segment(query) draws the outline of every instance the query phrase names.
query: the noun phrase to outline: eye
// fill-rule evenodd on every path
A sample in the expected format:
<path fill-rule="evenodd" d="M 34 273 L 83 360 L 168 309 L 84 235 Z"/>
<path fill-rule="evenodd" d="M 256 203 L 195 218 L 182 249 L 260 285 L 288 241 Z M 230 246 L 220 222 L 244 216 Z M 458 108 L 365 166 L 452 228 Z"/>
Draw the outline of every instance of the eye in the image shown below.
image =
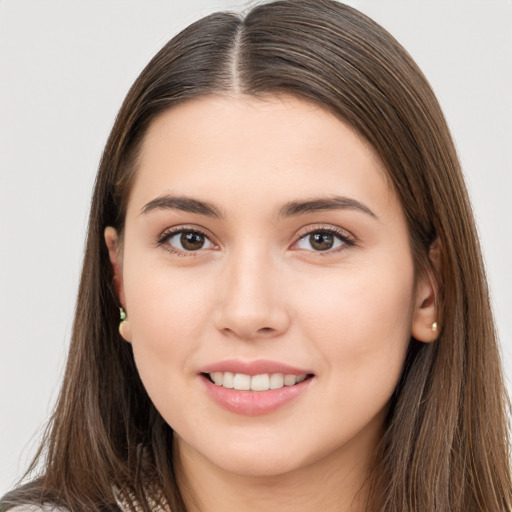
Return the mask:
<path fill-rule="evenodd" d="M 212 241 L 203 233 L 199 231 L 181 229 L 181 230 L 168 233 L 163 235 L 159 242 L 160 245 L 166 246 L 165 248 L 174 252 L 191 252 L 198 251 L 202 249 L 210 249 L 215 247 Z"/>
<path fill-rule="evenodd" d="M 354 243 L 345 233 L 332 229 L 316 229 L 318 230 L 311 231 L 301 237 L 294 245 L 294 249 L 308 250 L 318 252 L 324 252 L 328 251 L 335 252 L 345 246 L 355 245 Z"/>

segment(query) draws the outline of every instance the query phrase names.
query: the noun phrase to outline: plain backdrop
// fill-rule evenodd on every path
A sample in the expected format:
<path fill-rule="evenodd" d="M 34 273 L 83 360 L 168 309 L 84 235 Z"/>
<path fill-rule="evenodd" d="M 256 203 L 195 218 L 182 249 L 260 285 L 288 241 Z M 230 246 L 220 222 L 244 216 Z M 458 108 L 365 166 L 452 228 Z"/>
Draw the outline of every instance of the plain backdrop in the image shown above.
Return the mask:
<path fill-rule="evenodd" d="M 243 10 L 250 3 L 231 0 L 0 0 L 0 496 L 11 487 L 33 454 L 37 441 L 57 394 L 70 333 L 81 262 L 91 189 L 101 151 L 126 91 L 151 56 L 180 29 L 204 14 L 220 9 Z M 486 262 L 509 387 L 512 377 L 512 243 L 512 1 L 508 0 L 401 0 L 356 0 L 349 2 L 381 23 L 406 47 L 424 71 L 437 94 L 454 135 L 474 205 Z"/>

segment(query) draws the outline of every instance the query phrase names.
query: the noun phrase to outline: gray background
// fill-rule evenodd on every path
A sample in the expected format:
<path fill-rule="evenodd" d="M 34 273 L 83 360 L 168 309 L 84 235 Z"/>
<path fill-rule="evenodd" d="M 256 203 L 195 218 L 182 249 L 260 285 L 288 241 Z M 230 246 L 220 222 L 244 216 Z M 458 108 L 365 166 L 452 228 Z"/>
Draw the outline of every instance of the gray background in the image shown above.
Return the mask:
<path fill-rule="evenodd" d="M 0 495 L 9 489 L 32 455 L 40 433 L 58 391 L 70 331 L 81 262 L 90 193 L 102 148 L 125 93 L 146 62 L 174 33 L 205 13 L 221 9 L 239 10 L 250 3 L 233 0 L 193 0 L 181 1 L 125 0 L 0 0 Z M 512 306 L 512 219 L 510 204 L 512 193 L 512 2 L 508 0 L 401 0 L 356 0 L 349 2 L 381 23 L 408 49 L 428 77 L 438 95 L 457 144 L 477 216 L 503 352 L 509 388 L 512 377 L 512 317 L 506 309 Z"/>

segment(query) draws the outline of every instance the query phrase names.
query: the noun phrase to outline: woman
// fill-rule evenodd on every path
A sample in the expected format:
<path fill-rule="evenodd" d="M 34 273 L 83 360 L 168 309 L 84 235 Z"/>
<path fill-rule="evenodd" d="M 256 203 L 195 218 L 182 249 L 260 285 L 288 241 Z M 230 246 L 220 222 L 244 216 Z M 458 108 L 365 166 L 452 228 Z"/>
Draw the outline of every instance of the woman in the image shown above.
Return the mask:
<path fill-rule="evenodd" d="M 449 132 L 433 93 L 416 65 L 389 34 L 353 9 L 328 0 L 277 1 L 254 8 L 243 19 L 231 14 L 216 14 L 196 22 L 166 45 L 140 75 L 126 98 L 106 146 L 96 182 L 72 342 L 62 392 L 41 453 L 46 465 L 41 476 L 3 499 L 3 508 L 31 503 L 74 510 L 262 510 L 510 510 L 512 503 L 506 424 L 506 401 L 480 253 L 469 202 Z"/>

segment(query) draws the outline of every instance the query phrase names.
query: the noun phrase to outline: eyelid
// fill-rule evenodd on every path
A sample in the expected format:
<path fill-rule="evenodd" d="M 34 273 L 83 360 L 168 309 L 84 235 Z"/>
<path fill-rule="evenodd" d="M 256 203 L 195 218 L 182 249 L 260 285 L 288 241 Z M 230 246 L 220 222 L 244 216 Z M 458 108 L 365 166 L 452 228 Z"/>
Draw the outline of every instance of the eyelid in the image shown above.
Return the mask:
<path fill-rule="evenodd" d="M 356 245 L 356 238 L 348 231 L 340 227 L 328 224 L 314 224 L 312 225 L 308 225 L 300 229 L 297 233 L 296 238 L 292 245 L 292 249 L 298 242 L 307 236 L 317 232 L 322 232 L 331 234 L 337 237 L 344 242 L 343 246 L 339 248 L 322 251 L 309 251 L 319 255 L 325 255 L 332 254 L 344 249 L 344 248 Z M 300 250 L 299 248 L 294 250 Z"/>
<path fill-rule="evenodd" d="M 173 254 L 185 256 L 197 256 L 207 250 L 212 250 L 211 248 L 207 249 L 199 249 L 195 251 L 183 251 L 172 246 L 166 243 L 171 237 L 184 232 L 191 232 L 200 234 L 210 241 L 214 248 L 218 248 L 218 244 L 215 242 L 214 237 L 210 234 L 208 230 L 200 226 L 195 225 L 180 225 L 169 227 L 162 231 L 157 238 L 156 245 L 161 247 Z"/>
<path fill-rule="evenodd" d="M 297 233 L 296 237 L 291 246 L 292 249 L 303 238 L 316 232 L 323 232 L 332 234 L 345 243 L 341 248 L 331 249 L 324 251 L 310 251 L 320 255 L 326 255 L 335 253 L 347 247 L 356 245 L 356 238 L 349 232 L 341 227 L 328 224 L 313 224 L 302 227 Z M 207 238 L 215 247 L 213 248 L 219 248 L 219 244 L 215 240 L 214 236 L 210 234 L 209 230 L 197 225 L 190 224 L 169 227 L 162 231 L 157 238 L 157 245 L 174 254 L 190 256 L 196 256 L 205 251 L 211 249 L 199 249 L 196 251 L 183 251 L 173 248 L 170 244 L 166 244 L 167 240 L 178 233 L 187 232 L 195 232 L 200 234 Z"/>
<path fill-rule="evenodd" d="M 347 230 L 335 225 L 329 224 L 310 224 L 305 226 L 298 230 L 297 235 L 297 240 L 307 235 L 318 231 L 322 231 L 332 233 L 338 235 L 342 238 L 349 240 L 355 243 L 355 237 Z"/>

